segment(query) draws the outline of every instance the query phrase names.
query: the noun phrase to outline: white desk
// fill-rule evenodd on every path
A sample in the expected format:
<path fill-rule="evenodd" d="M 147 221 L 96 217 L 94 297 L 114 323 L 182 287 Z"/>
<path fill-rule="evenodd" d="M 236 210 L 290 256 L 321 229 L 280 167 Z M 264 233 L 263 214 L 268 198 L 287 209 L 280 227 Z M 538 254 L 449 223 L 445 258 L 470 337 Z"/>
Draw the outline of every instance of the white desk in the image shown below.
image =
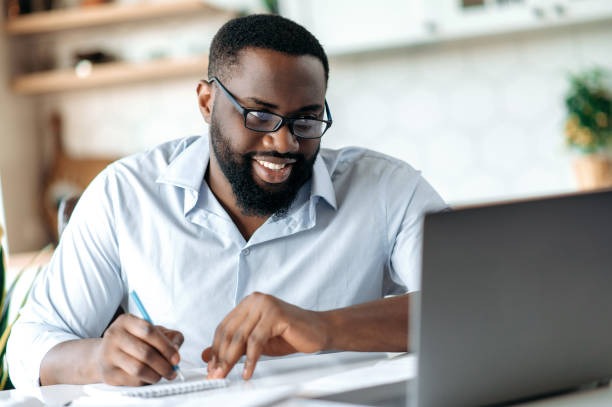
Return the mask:
<path fill-rule="evenodd" d="M 29 397 L 18 390 L 0 392 L 0 405 L 24 405 L 30 407 L 37 407 L 45 405 L 60 406 L 72 400 L 71 406 L 107 406 L 111 405 L 150 406 L 201 406 L 204 401 L 208 405 L 220 405 L 224 407 L 274 405 L 281 407 L 339 407 L 358 404 L 361 400 L 343 400 L 344 404 L 315 398 L 329 396 L 335 393 L 408 380 L 415 376 L 415 358 L 410 355 L 388 359 L 388 353 L 357 353 L 347 352 L 342 353 L 304 356 L 259 362 L 252 381 L 244 382 L 238 377 L 241 371 L 240 365 L 229 374 L 233 384 L 228 388 L 184 395 L 152 399 L 124 399 L 120 402 L 112 402 L 86 397 L 82 386 L 64 385 L 42 387 L 36 398 Z M 606 387 L 537 401 L 519 405 L 523 407 L 612 407 L 612 388 Z"/>

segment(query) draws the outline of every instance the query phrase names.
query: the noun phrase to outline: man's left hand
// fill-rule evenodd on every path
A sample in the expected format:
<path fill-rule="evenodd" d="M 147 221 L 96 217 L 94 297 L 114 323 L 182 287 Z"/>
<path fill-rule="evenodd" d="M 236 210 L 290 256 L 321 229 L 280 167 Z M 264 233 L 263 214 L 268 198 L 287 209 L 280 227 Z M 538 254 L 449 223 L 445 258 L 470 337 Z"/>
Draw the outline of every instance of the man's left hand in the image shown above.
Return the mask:
<path fill-rule="evenodd" d="M 226 376 L 241 357 L 246 354 L 243 376 L 245 380 L 251 378 L 257 362 L 262 354 L 270 356 L 281 356 L 296 352 L 311 353 L 323 350 L 328 341 L 328 333 L 327 324 L 322 313 L 303 309 L 285 302 L 270 295 L 255 292 L 242 300 L 240 304 L 229 313 L 219 325 L 215 332 L 213 345 L 205 349 L 202 354 L 202 359 L 208 363 L 208 378 L 222 378 Z"/>

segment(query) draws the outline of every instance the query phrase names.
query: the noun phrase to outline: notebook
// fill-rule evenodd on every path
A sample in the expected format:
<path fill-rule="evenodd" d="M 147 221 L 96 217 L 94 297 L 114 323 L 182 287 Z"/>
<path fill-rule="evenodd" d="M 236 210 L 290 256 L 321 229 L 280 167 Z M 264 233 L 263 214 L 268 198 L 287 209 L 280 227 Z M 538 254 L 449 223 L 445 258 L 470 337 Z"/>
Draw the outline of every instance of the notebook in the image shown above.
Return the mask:
<path fill-rule="evenodd" d="M 205 373 L 197 372 L 188 372 L 183 372 L 185 376 L 185 381 L 181 381 L 177 379 L 170 381 L 162 379 L 158 383 L 150 385 L 133 387 L 129 386 L 113 386 L 102 383 L 93 384 L 84 386 L 84 390 L 88 395 L 100 397 L 119 396 L 150 398 L 176 395 L 208 390 L 221 388 L 229 385 L 230 381 L 226 379 L 206 379 Z"/>

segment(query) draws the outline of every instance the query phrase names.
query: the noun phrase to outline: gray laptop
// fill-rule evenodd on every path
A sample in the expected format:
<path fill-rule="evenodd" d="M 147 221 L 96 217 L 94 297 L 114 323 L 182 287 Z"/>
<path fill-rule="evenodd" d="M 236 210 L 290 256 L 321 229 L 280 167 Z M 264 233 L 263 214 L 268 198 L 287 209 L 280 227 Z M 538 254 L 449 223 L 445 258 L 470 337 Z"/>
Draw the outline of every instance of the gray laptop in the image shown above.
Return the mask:
<path fill-rule="evenodd" d="M 324 400 L 373 406 L 448 407 L 506 405 L 606 382 L 612 375 L 612 191 L 608 191 L 462 209 L 426 215 L 424 226 L 422 291 L 412 304 L 411 340 L 418 352 L 418 379 L 325 396 Z"/>
<path fill-rule="evenodd" d="M 422 289 L 420 299 L 420 327 L 414 326 L 419 356 L 415 398 L 417 407 L 500 405 L 572 389 L 592 383 L 608 381 L 612 376 L 612 191 L 599 192 L 471 208 L 426 215 L 424 228 Z"/>

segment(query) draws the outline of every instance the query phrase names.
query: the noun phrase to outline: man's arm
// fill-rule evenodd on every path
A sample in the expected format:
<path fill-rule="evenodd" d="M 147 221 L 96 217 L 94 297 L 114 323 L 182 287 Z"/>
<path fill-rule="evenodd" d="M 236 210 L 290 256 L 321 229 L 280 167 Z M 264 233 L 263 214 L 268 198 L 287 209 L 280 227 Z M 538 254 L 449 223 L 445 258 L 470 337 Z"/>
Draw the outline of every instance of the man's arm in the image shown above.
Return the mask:
<path fill-rule="evenodd" d="M 180 360 L 178 349 L 183 342 L 183 336 L 180 332 L 169 330 L 160 326 L 153 326 L 144 320 L 128 314 L 123 314 L 106 330 L 102 338 L 73 340 L 60 343 L 49 350 L 41 362 L 40 371 L 40 385 L 65 384 L 82 384 L 104 382 L 113 385 L 122 385 L 135 386 L 154 383 L 164 377 L 170 380 L 176 378 L 176 373 L 171 366 L 178 364 Z"/>
<path fill-rule="evenodd" d="M 209 377 L 225 377 L 242 355 L 246 355 L 243 377 L 249 379 L 261 354 L 276 356 L 297 352 L 310 353 L 323 350 L 370 351 L 408 351 L 410 294 L 405 294 L 325 312 L 315 312 L 302 309 L 265 294 L 255 293 L 247 297 L 233 310 L 229 313 L 216 330 L 212 346 L 204 350 L 202 357 L 208 364 Z M 380 195 L 385 197 L 389 254 L 388 280 L 393 283 L 381 294 L 393 294 L 420 289 L 420 262 L 422 231 L 422 215 L 429 211 L 444 210 L 447 206 L 431 186 L 409 166 L 399 166 L 389 173 L 382 185 L 386 185 Z"/>
<path fill-rule="evenodd" d="M 90 185 L 81 197 L 49 265 L 34 284 L 29 298 L 9 338 L 7 353 L 11 377 L 17 388 L 59 383 L 88 383 L 104 381 L 113 384 L 133 384 L 150 383 L 172 375 L 171 364 L 178 356 L 177 348 L 171 342 L 173 338 L 182 344 L 182 336 L 177 332 L 172 333 L 169 340 L 160 328 L 154 328 L 147 322 L 129 315 L 120 316 L 111 326 L 107 326 L 127 290 L 122 279 L 113 203 L 120 202 L 113 170 L 111 166 L 102 172 Z"/>
<path fill-rule="evenodd" d="M 409 312 L 410 294 L 398 296 L 377 300 L 340 309 L 324 312 L 325 318 L 329 320 L 331 328 L 330 337 L 331 343 L 327 345 L 325 349 L 333 349 L 350 351 L 393 352 L 405 352 L 409 350 L 408 336 L 409 328 Z"/>
<path fill-rule="evenodd" d="M 205 350 L 202 355 L 203 360 L 208 363 L 208 373 L 210 378 L 218 378 L 225 377 L 242 355 L 246 355 L 243 378 L 248 379 L 252 376 L 256 363 L 261 355 L 279 356 L 297 352 L 311 353 L 324 350 L 368 351 L 408 351 L 408 336 L 409 294 L 379 300 L 330 311 L 318 312 L 302 309 L 269 295 L 258 293 L 253 293 L 247 297 L 224 319 L 215 332 L 213 345 Z"/>

